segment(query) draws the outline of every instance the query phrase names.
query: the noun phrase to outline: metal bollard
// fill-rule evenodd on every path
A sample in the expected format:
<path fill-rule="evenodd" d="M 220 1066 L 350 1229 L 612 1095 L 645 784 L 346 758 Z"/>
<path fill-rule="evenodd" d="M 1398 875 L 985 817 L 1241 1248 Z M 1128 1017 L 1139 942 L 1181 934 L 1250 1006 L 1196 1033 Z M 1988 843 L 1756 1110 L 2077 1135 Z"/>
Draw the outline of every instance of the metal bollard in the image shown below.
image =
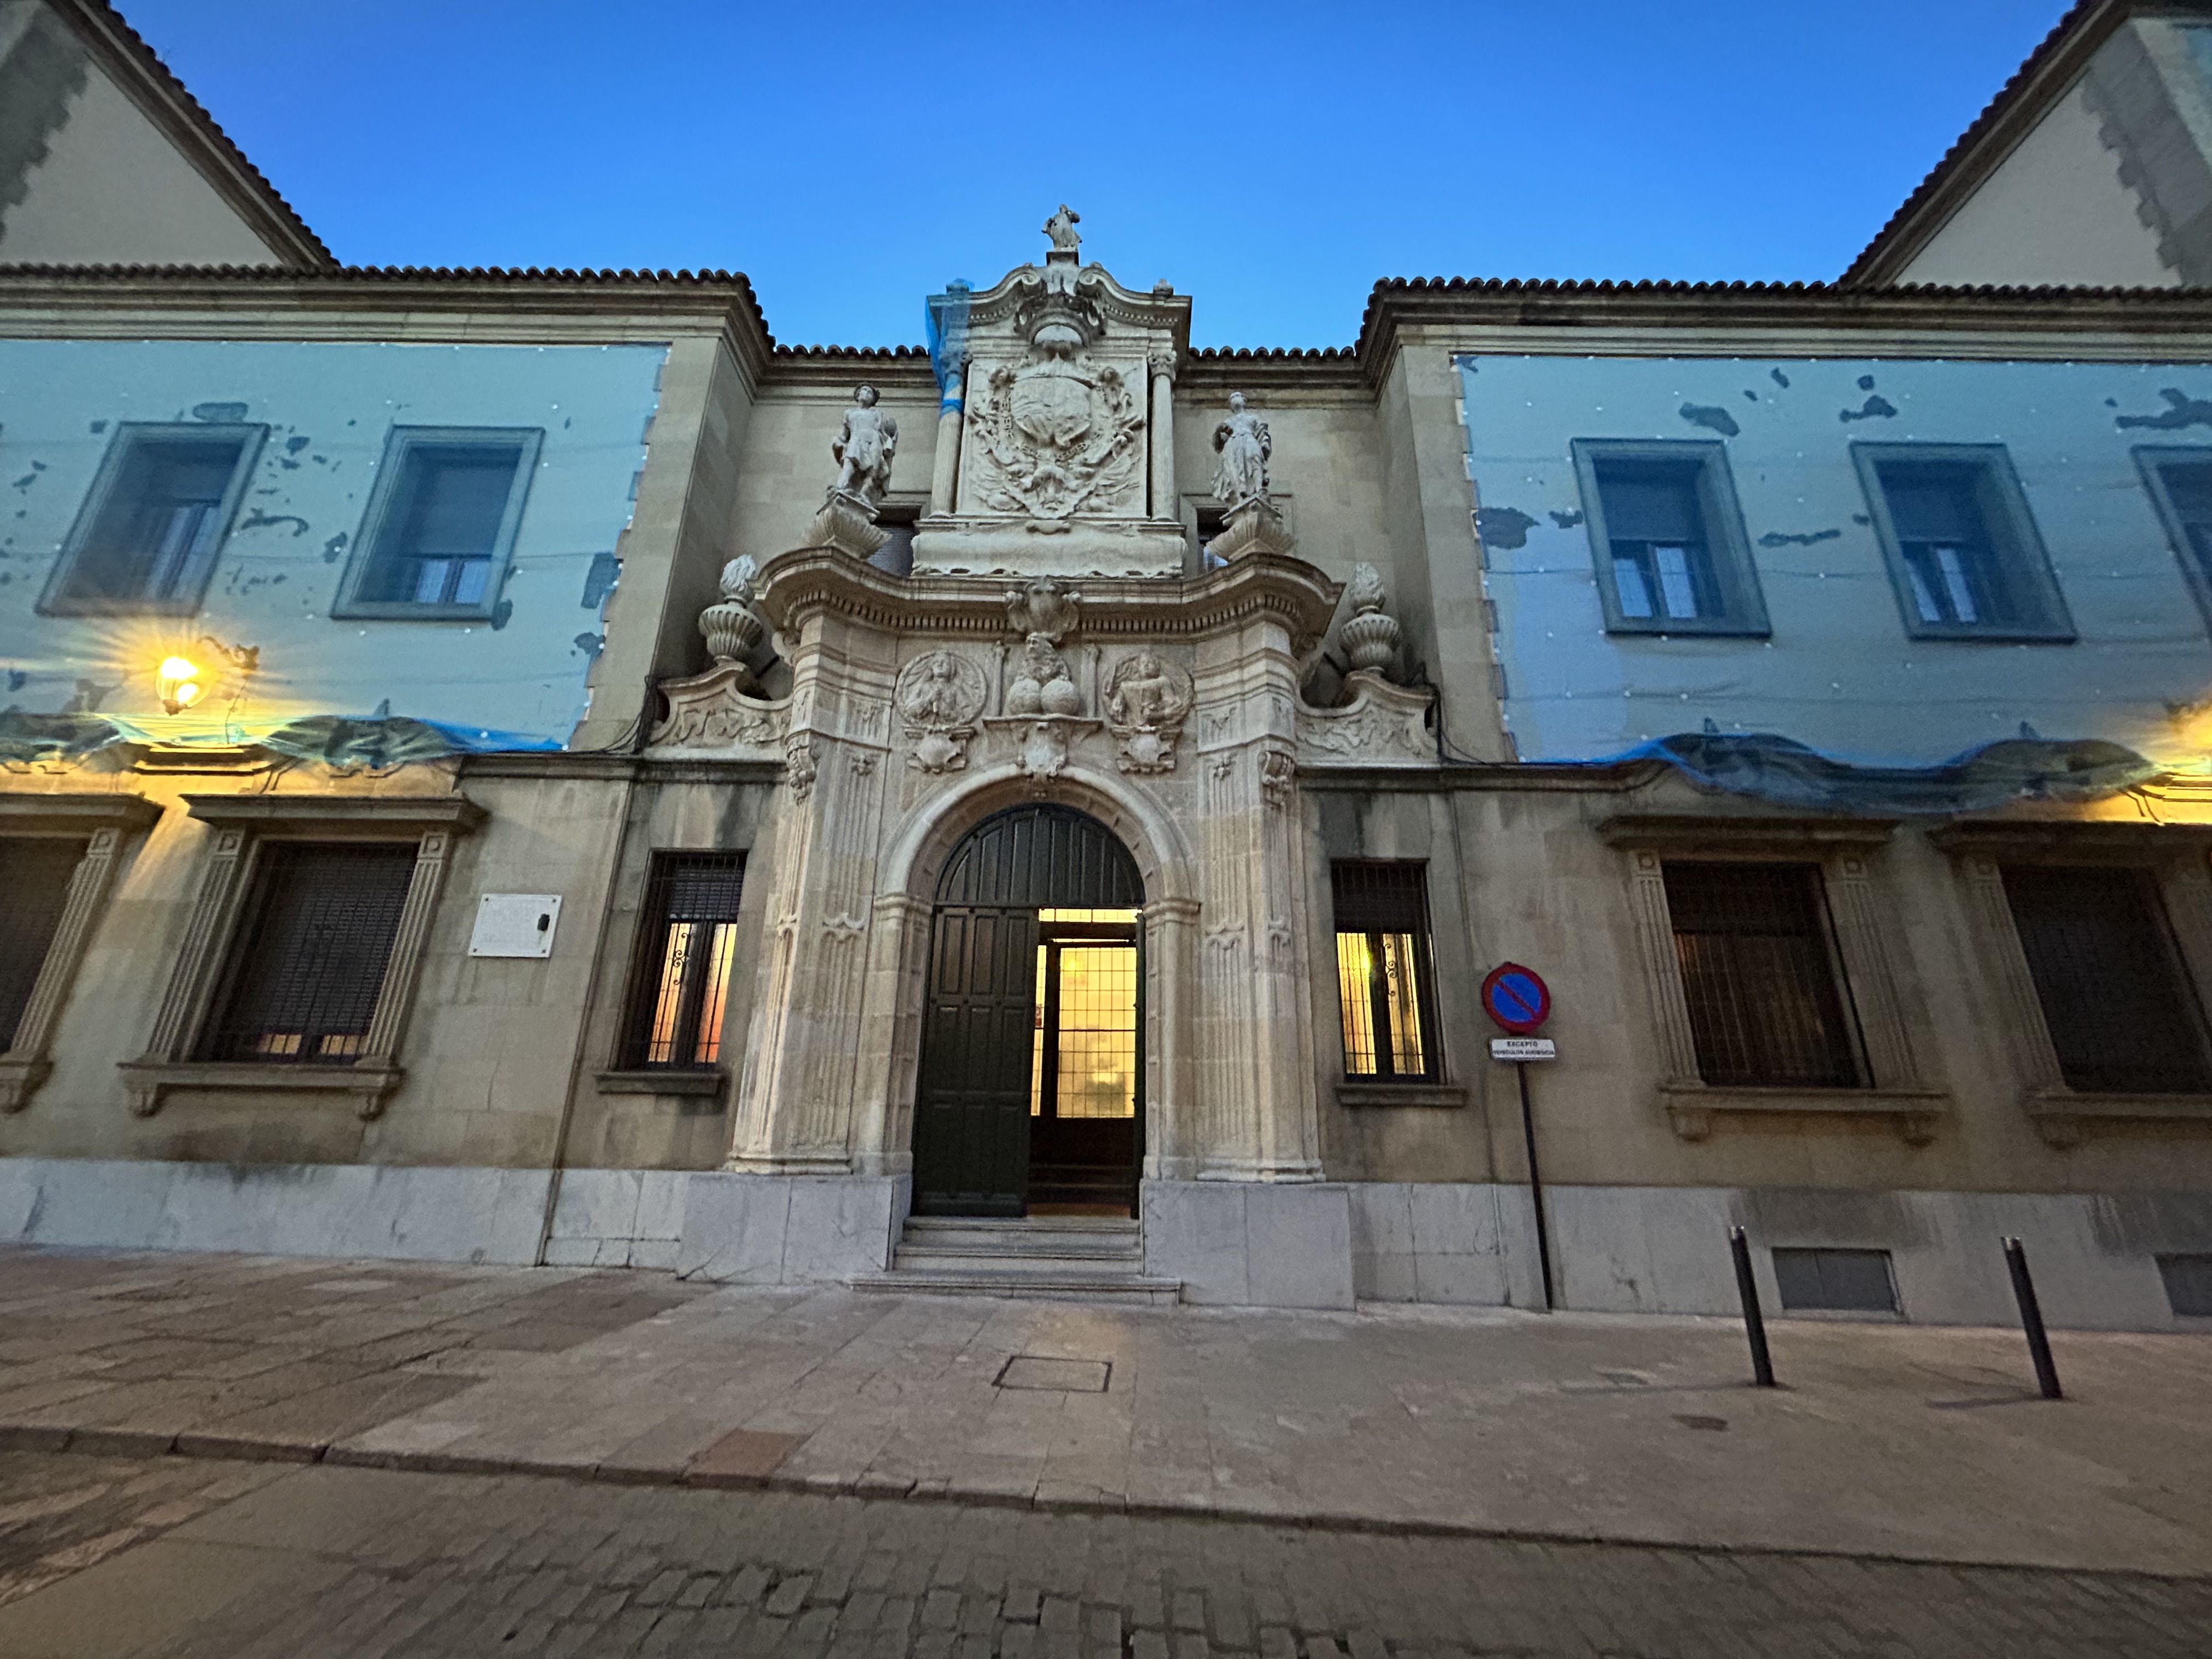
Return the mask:
<path fill-rule="evenodd" d="M 2051 1401 L 2063 1398 L 2056 1370 L 2039 1304 L 2026 1260 L 2023 1244 L 2018 1237 L 2007 1237 L 2002 1241 L 2007 1262 L 2027 1344 L 2042 1397 Z"/>
<path fill-rule="evenodd" d="M 1756 1386 L 1770 1388 L 1777 1386 L 1771 1363 L 1751 1261 L 1750 1249 L 1744 1228 L 1731 1228 L 1729 1239 L 1746 1329 L 1752 1355 Z"/>

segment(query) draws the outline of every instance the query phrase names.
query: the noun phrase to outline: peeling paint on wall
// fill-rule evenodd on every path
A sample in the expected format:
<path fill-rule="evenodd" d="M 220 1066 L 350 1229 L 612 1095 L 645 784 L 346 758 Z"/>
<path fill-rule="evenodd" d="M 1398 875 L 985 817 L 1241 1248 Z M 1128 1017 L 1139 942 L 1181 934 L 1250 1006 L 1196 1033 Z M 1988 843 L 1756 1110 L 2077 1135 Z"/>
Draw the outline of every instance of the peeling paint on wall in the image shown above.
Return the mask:
<path fill-rule="evenodd" d="M 1715 405 L 1699 405 L 1685 402 L 1678 412 L 1681 419 L 1693 425 L 1712 430 L 1725 437 L 1733 438 L 1740 435 L 1741 428 L 1735 418 L 1726 409 Z"/>
<path fill-rule="evenodd" d="M 1540 521 L 1516 509 L 1510 507 L 1484 507 L 1475 514 L 1478 533 L 1486 547 L 1510 551 L 1523 548 L 1527 544 L 1528 532 Z"/>
<path fill-rule="evenodd" d="M 1505 720 L 1520 756 L 1529 761 L 1600 761 L 1680 732 L 1772 733 L 1858 764 L 1932 767 L 1978 746 L 2015 738 L 2023 724 L 2057 743 L 2102 739 L 2179 766 L 2203 763 L 2173 713 L 2212 695 L 2212 641 L 2136 464 L 2134 445 L 2150 440 L 2114 421 L 2113 410 L 2166 411 L 2120 416 L 2154 433 L 2212 421 L 2212 404 L 2181 392 L 2212 366 L 1911 360 L 1654 359 L 1483 356 L 1480 383 L 1463 381 L 1469 469 L 1478 496 L 1511 495 L 1516 537 L 1483 532 Z M 1808 393 L 1762 403 L 1759 420 L 1729 444 L 1729 471 L 1771 629 L 1771 639 L 1607 634 L 1571 444 L 1579 438 L 1655 441 L 1680 437 L 1683 410 L 1731 399 L 1752 374 Z M 2080 637 L 2066 646 L 1911 639 L 1850 446 L 1857 430 L 1833 418 L 1839 406 L 1880 396 L 1884 442 L 2004 445 Z"/>
<path fill-rule="evenodd" d="M 17 463 L 20 503 L 0 550 L 0 659 L 27 677 L 10 695 L 26 714 L 54 714 L 81 696 L 80 678 L 107 699 L 107 719 L 156 718 L 146 653 L 206 635 L 259 647 L 261 665 L 235 717 L 246 724 L 362 714 L 390 696 L 392 717 L 439 722 L 525 747 L 565 743 L 586 709 L 589 663 L 575 646 L 576 602 L 630 520 L 629 482 L 645 459 L 638 436 L 656 404 L 662 345 L 527 347 L 250 342 L 0 340 L 0 416 L 12 455 L 37 455 L 35 466 Z M 33 607 L 121 422 L 183 420 L 228 423 L 247 416 L 272 428 L 198 613 L 187 617 L 46 617 Z M 485 622 L 331 618 L 392 424 L 541 428 L 546 434 L 515 539 L 507 592 Z"/>
<path fill-rule="evenodd" d="M 2158 395 L 2167 403 L 2169 408 L 2154 416 L 2118 416 L 2115 423 L 2119 429 L 2178 430 L 2197 425 L 2212 426 L 2212 400 L 2191 398 L 2179 388 L 2162 388 Z"/>
<path fill-rule="evenodd" d="M 620 561 L 610 551 L 594 555 L 586 574 L 580 605 L 586 609 L 598 609 L 616 584 L 620 571 Z"/>

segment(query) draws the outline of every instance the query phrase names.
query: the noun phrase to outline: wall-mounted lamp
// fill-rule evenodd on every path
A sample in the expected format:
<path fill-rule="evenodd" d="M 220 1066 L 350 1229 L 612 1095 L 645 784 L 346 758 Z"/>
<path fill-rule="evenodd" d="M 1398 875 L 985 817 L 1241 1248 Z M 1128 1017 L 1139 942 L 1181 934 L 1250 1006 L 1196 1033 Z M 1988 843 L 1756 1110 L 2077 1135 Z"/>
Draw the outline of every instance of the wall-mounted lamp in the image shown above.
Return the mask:
<path fill-rule="evenodd" d="M 205 692 L 202 671 L 191 659 L 180 654 L 165 657 L 155 669 L 157 696 L 166 714 L 174 716 L 197 702 Z M 210 635 L 202 635 L 194 648 L 219 659 L 239 675 L 242 684 L 258 670 L 258 646 L 226 645 Z"/>
<path fill-rule="evenodd" d="M 156 670 L 156 691 L 163 710 L 169 715 L 176 715 L 198 701 L 204 690 L 199 683 L 200 671 L 195 664 L 185 657 L 173 655 L 162 659 Z"/>

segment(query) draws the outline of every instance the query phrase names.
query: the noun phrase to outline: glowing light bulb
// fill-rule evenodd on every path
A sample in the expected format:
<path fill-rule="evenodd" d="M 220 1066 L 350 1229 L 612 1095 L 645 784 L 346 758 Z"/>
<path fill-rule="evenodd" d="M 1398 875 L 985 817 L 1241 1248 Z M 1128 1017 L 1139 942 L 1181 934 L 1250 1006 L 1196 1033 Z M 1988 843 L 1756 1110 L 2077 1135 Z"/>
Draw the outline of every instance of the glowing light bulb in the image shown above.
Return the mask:
<path fill-rule="evenodd" d="M 165 712 L 174 716 L 198 700 L 204 690 L 198 683 L 199 669 L 189 659 L 178 655 L 163 659 L 156 669 L 157 695 Z"/>

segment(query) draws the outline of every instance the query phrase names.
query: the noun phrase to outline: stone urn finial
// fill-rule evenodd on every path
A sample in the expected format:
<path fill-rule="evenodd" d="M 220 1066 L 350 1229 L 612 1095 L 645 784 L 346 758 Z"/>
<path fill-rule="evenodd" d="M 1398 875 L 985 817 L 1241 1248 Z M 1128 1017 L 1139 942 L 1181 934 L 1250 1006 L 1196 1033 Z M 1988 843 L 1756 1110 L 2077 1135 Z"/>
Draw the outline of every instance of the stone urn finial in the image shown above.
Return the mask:
<path fill-rule="evenodd" d="M 1352 577 L 1345 594 L 1352 613 L 1340 627 L 1340 635 L 1352 672 L 1383 672 L 1395 658 L 1401 632 L 1401 623 L 1386 611 L 1387 596 L 1378 569 L 1371 562 L 1356 562 Z"/>
<path fill-rule="evenodd" d="M 703 609 L 697 623 L 715 665 L 744 668 L 746 682 L 751 679 L 749 660 L 765 632 L 764 625 L 751 610 L 757 563 L 750 555 L 740 555 L 725 564 L 719 581 L 722 599 Z"/>

